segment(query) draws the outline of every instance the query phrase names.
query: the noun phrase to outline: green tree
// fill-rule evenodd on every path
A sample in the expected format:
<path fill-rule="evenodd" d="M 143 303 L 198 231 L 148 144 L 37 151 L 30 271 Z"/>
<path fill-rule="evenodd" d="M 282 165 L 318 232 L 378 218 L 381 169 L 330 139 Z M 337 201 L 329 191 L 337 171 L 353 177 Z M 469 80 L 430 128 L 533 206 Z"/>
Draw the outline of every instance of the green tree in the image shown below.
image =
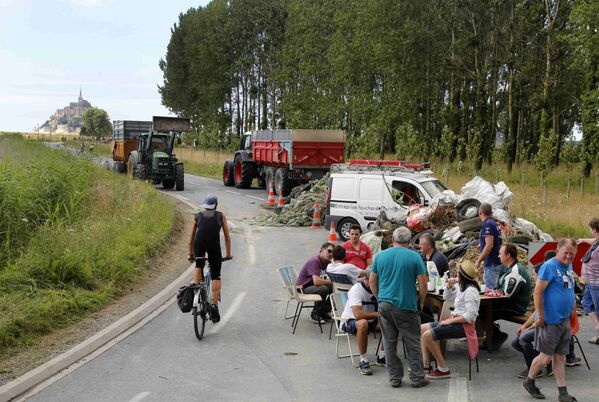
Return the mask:
<path fill-rule="evenodd" d="M 88 108 L 83 115 L 83 124 L 81 130 L 81 135 L 93 136 L 97 138 L 111 136 L 112 132 L 112 127 L 110 119 L 106 111 L 98 108 Z"/>

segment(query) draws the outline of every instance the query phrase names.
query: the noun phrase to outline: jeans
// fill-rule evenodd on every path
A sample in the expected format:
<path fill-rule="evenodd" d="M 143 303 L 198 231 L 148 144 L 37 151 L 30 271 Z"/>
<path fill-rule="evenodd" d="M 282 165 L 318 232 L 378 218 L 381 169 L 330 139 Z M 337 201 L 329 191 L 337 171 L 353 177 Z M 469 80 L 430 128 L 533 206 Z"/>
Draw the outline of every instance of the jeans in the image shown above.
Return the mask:
<path fill-rule="evenodd" d="M 321 315 L 325 313 L 330 313 L 331 309 L 330 303 L 327 299 L 327 296 L 332 293 L 332 287 L 327 285 L 323 285 L 317 286 L 312 285 L 304 288 L 302 293 L 309 294 L 317 294 L 322 297 L 322 301 L 314 303 L 313 312 L 317 314 Z"/>
<path fill-rule="evenodd" d="M 497 285 L 499 275 L 502 268 L 501 264 L 496 265 L 484 265 L 484 269 L 483 278 L 486 289 L 495 289 Z"/>
<path fill-rule="evenodd" d="M 379 302 L 379 321 L 382 333 L 386 357 L 386 362 L 389 379 L 391 381 L 397 380 L 401 381 L 404 375 L 403 363 L 397 354 L 397 347 L 399 336 L 402 336 L 406 345 L 407 352 L 407 356 L 411 371 L 409 376 L 412 381 L 423 379 L 425 377 L 422 358 L 420 342 L 420 318 L 418 313 L 399 309 L 387 302 Z"/>
<path fill-rule="evenodd" d="M 538 351 L 534 349 L 534 345 L 533 345 L 535 334 L 534 330 L 529 329 L 524 331 L 518 336 L 515 337 L 512 342 L 512 347 L 523 354 L 527 367 L 531 368 L 530 367 L 532 361 L 535 357 L 539 355 Z"/>

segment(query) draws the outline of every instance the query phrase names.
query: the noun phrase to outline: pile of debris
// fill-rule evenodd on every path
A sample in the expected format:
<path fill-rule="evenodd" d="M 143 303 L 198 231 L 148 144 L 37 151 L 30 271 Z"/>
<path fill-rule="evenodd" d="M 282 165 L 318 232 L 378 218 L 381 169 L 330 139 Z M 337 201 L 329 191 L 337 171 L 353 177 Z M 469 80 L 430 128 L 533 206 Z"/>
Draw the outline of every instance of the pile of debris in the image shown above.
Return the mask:
<path fill-rule="evenodd" d="M 324 205 L 326 200 L 327 188 L 326 188 L 329 175 L 327 174 L 322 179 L 310 181 L 309 183 L 293 188 L 289 196 L 285 198 L 285 206 L 274 208 L 275 214 L 271 214 L 243 219 L 246 223 L 267 226 L 310 226 L 313 218 L 315 202 L 320 206 L 320 214 L 324 209 Z"/>

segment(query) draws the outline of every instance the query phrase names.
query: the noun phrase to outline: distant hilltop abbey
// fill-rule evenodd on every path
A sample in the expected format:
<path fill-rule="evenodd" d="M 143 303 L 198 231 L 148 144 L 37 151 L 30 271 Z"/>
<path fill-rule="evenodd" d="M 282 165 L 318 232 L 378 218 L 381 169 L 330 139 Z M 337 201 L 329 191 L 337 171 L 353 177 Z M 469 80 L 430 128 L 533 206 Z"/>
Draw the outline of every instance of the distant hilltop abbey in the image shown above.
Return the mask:
<path fill-rule="evenodd" d="M 83 99 L 81 90 L 81 88 L 77 102 L 70 102 L 68 106 L 57 110 L 43 125 L 39 127 L 39 132 L 44 133 L 79 133 L 83 124 L 83 115 L 86 110 L 92 107 L 89 101 Z"/>

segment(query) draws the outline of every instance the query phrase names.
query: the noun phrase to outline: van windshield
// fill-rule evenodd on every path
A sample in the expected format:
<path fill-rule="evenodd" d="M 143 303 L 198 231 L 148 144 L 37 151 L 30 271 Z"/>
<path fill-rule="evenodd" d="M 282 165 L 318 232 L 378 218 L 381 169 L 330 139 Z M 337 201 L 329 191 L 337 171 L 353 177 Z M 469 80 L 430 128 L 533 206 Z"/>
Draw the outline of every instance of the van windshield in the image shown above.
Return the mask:
<path fill-rule="evenodd" d="M 448 189 L 444 184 L 437 180 L 431 180 L 429 181 L 421 182 L 422 187 L 427 191 L 432 198 L 433 198 L 438 194 Z"/>

